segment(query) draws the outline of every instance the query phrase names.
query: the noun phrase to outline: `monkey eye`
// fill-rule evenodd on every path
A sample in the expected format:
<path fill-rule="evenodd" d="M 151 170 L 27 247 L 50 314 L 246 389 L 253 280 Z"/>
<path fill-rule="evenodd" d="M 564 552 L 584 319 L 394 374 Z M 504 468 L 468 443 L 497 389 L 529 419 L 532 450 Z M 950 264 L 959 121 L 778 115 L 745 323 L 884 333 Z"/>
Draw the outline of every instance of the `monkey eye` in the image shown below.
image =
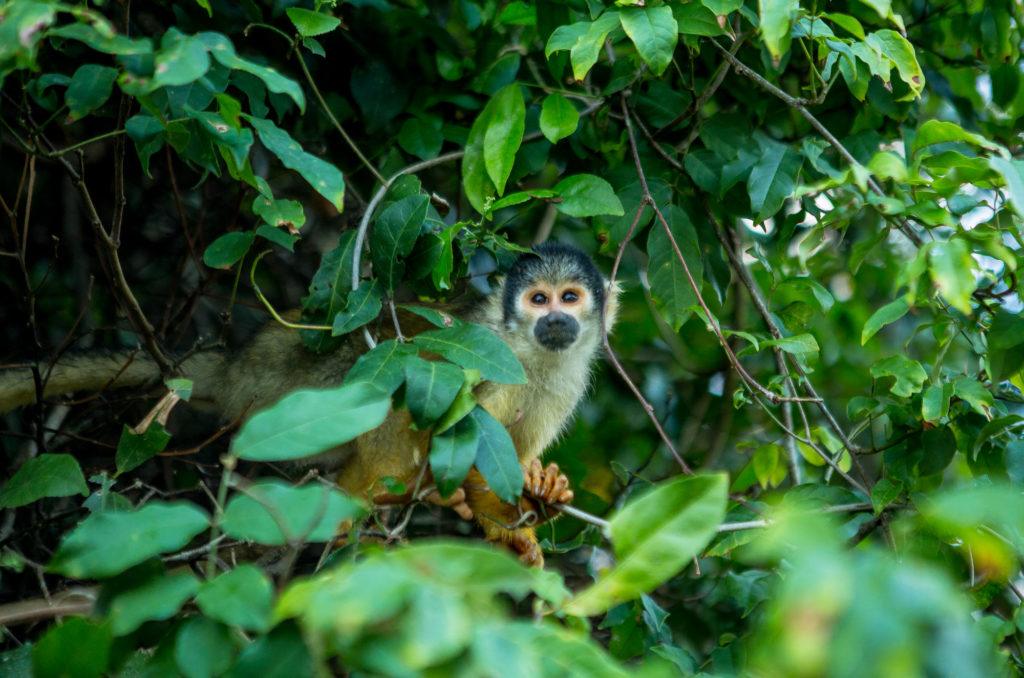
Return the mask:
<path fill-rule="evenodd" d="M 530 300 L 535 305 L 540 306 L 545 305 L 548 301 L 548 296 L 542 293 L 538 292 L 533 294 Z"/>
<path fill-rule="evenodd" d="M 567 303 L 574 303 L 579 300 L 579 296 L 577 292 L 569 290 L 564 292 L 561 297 L 562 302 Z"/>

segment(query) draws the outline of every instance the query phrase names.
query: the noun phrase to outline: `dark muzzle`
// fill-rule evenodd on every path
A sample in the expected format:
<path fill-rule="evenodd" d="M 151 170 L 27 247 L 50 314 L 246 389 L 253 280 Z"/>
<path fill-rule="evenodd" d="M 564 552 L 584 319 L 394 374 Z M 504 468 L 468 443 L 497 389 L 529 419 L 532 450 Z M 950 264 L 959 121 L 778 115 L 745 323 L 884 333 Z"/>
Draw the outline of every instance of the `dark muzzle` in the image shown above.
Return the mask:
<path fill-rule="evenodd" d="M 560 312 L 552 312 L 538 320 L 535 326 L 534 334 L 539 343 L 546 348 L 556 351 L 565 349 L 575 341 L 579 333 L 579 325 L 575 318 Z"/>

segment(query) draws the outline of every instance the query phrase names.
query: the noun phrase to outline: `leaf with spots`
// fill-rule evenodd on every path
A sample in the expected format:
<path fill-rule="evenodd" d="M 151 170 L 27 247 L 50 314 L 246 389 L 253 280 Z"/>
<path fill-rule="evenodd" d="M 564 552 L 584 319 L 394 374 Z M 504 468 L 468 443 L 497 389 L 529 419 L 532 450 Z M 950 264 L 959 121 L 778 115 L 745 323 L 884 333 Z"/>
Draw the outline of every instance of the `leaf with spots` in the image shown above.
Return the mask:
<path fill-rule="evenodd" d="M 345 184 L 342 174 L 335 166 L 307 152 L 285 131 L 268 119 L 246 116 L 256 130 L 260 140 L 267 149 L 281 160 L 285 166 L 296 171 L 319 193 L 325 198 L 340 212 L 343 208 Z"/>

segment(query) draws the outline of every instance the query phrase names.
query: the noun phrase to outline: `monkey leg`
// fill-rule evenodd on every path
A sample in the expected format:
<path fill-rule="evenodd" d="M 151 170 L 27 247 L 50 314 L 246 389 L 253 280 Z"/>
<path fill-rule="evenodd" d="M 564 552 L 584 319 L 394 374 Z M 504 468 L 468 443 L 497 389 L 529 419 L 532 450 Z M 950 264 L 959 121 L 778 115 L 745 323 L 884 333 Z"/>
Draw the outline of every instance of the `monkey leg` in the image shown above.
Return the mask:
<path fill-rule="evenodd" d="M 546 519 L 554 517 L 558 511 L 557 504 L 569 504 L 574 497 L 574 493 L 569 487 L 569 480 L 560 470 L 556 463 L 551 463 L 545 468 L 537 457 L 524 465 L 524 494 L 539 503 L 538 510 L 539 518 Z"/>
<path fill-rule="evenodd" d="M 466 502 L 484 531 L 487 540 L 505 545 L 515 552 L 525 564 L 538 567 L 543 566 L 544 559 L 532 525 L 535 520 L 536 513 L 530 501 L 526 499 L 518 505 L 505 503 L 491 491 L 480 473 L 474 468 L 470 472 L 463 484 L 466 495 Z"/>

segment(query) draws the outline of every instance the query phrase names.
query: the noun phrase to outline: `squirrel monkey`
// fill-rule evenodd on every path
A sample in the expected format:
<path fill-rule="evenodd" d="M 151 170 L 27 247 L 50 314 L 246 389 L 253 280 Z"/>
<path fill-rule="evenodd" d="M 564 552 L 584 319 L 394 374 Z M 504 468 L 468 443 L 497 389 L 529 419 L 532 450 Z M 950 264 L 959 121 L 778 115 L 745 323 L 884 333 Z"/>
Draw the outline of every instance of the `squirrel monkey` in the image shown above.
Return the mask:
<path fill-rule="evenodd" d="M 523 511 L 536 509 L 536 502 L 548 505 L 571 502 L 573 495 L 566 478 L 553 463 L 544 469 L 539 460 L 543 452 L 563 430 L 587 388 L 592 364 L 600 349 L 602 321 L 610 329 L 617 313 L 617 289 L 609 285 L 588 255 L 566 244 L 546 243 L 519 258 L 493 292 L 459 316 L 490 328 L 509 345 L 524 367 L 528 381 L 520 386 L 483 382 L 474 393 L 478 403 L 508 429 L 525 475 L 524 497 L 519 506 L 504 504 L 487 486 L 480 473 L 472 469 L 461 487 L 447 501 L 434 494 L 430 500 L 455 508 L 464 518 L 476 518 L 488 540 L 506 544 L 530 565 L 544 564 L 533 526 L 521 526 Z M 184 360 L 180 371 L 194 383 L 191 403 L 213 406 L 228 421 L 238 420 L 273 403 L 295 389 L 336 386 L 366 347 L 355 333 L 335 353 L 316 355 L 304 348 L 297 332 L 273 323 L 261 330 L 249 345 L 235 353 L 206 351 Z M 389 476 L 413 487 L 430 449 L 430 430 L 413 431 L 408 409 L 393 409 L 382 425 L 331 453 L 340 463 L 338 483 L 345 492 L 384 504 L 389 500 L 379 481 Z M 77 391 L 136 386 L 158 382 L 160 375 L 156 365 L 143 354 L 64 357 L 53 368 L 44 390 L 45 397 Z M 26 369 L 0 371 L 0 412 L 35 402 L 36 390 Z M 410 314 L 402 318 L 403 333 L 413 335 L 427 328 L 420 317 Z"/>

